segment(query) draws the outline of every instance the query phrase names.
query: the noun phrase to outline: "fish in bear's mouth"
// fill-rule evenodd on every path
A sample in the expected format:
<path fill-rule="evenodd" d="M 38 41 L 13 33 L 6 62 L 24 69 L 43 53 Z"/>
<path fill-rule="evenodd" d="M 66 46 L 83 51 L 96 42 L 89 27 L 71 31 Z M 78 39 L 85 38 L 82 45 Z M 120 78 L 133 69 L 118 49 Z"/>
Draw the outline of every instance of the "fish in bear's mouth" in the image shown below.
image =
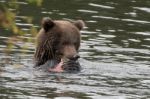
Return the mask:
<path fill-rule="evenodd" d="M 54 60 L 49 60 L 48 65 L 49 63 L 50 68 L 47 70 L 50 72 L 62 72 L 75 73 L 80 71 L 81 69 L 81 67 L 78 61 L 78 60 L 69 59 L 65 58 L 67 59 L 61 59 L 60 61 Z"/>

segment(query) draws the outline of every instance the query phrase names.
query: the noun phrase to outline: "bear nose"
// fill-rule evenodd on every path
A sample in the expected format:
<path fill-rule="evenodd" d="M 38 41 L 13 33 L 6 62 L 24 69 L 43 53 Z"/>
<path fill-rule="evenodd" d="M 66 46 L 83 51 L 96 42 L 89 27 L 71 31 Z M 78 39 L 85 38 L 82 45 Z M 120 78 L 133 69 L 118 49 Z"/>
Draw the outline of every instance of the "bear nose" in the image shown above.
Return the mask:
<path fill-rule="evenodd" d="M 81 57 L 77 54 L 75 55 L 74 56 L 69 58 L 70 60 L 74 60 L 75 61 L 79 58 Z"/>

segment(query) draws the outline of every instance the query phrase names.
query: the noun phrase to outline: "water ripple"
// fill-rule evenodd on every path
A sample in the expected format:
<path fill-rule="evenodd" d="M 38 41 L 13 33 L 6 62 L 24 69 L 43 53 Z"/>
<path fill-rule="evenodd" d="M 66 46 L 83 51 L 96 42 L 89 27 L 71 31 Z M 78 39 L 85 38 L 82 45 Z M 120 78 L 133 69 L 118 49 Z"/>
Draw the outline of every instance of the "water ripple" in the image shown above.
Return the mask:
<path fill-rule="evenodd" d="M 136 9 L 150 13 L 150 8 L 142 7 L 134 7 L 132 8 Z"/>
<path fill-rule="evenodd" d="M 95 16 L 95 15 L 91 17 L 95 18 L 99 18 L 106 19 L 115 20 L 119 20 L 127 22 L 131 22 L 145 24 L 150 24 L 150 22 L 148 21 L 139 20 L 131 19 L 122 19 L 113 17 L 103 16 Z"/>
<path fill-rule="evenodd" d="M 114 7 L 103 5 L 93 3 L 89 3 L 90 6 L 102 8 L 107 9 L 114 9 Z"/>
<path fill-rule="evenodd" d="M 86 10 L 81 9 L 77 11 L 80 11 L 78 12 L 90 13 L 98 13 L 98 11 Z"/>

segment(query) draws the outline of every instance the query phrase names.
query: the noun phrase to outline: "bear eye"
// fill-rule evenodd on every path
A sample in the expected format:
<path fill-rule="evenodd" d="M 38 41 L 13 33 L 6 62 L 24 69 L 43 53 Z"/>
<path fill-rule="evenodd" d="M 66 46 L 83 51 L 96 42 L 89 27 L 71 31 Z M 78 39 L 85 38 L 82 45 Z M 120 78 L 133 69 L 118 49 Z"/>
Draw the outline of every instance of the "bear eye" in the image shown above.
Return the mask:
<path fill-rule="evenodd" d="M 76 43 L 78 42 L 74 42 L 74 45 L 78 44 Z"/>
<path fill-rule="evenodd" d="M 63 42 L 62 45 L 69 45 L 69 43 L 67 42 Z"/>

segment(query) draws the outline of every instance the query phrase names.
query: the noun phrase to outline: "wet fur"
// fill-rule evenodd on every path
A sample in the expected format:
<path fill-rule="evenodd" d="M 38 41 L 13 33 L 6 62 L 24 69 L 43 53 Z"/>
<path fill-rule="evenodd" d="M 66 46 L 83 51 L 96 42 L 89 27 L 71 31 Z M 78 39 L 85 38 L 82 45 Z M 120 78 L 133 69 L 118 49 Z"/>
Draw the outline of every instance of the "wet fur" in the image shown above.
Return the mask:
<path fill-rule="evenodd" d="M 39 66 L 45 64 L 43 63 L 47 62 L 47 60 L 52 59 L 57 59 L 57 57 L 55 53 L 55 48 L 54 47 L 56 43 L 57 42 L 53 42 L 56 41 L 56 37 L 52 34 L 54 33 L 49 33 L 49 35 L 45 35 L 48 37 L 42 37 L 44 38 L 40 37 L 41 38 L 38 37 L 40 41 L 39 42 L 36 49 L 35 56 L 34 56 L 36 60 L 36 62 L 35 66 Z M 38 36 L 40 36 L 39 34 Z"/>
<path fill-rule="evenodd" d="M 42 28 L 39 32 L 36 38 L 37 38 L 37 44 L 36 51 L 34 56 L 35 60 L 35 66 L 39 66 L 44 64 L 45 63 L 49 60 L 53 60 L 54 59 L 58 61 L 60 61 L 61 57 L 57 52 L 58 50 L 64 48 L 61 46 L 66 45 L 70 45 L 74 44 L 77 52 L 80 46 L 80 34 L 79 29 L 80 31 L 83 27 L 84 23 L 80 20 L 73 23 L 66 21 L 53 21 L 49 18 L 46 18 L 42 20 Z"/>

